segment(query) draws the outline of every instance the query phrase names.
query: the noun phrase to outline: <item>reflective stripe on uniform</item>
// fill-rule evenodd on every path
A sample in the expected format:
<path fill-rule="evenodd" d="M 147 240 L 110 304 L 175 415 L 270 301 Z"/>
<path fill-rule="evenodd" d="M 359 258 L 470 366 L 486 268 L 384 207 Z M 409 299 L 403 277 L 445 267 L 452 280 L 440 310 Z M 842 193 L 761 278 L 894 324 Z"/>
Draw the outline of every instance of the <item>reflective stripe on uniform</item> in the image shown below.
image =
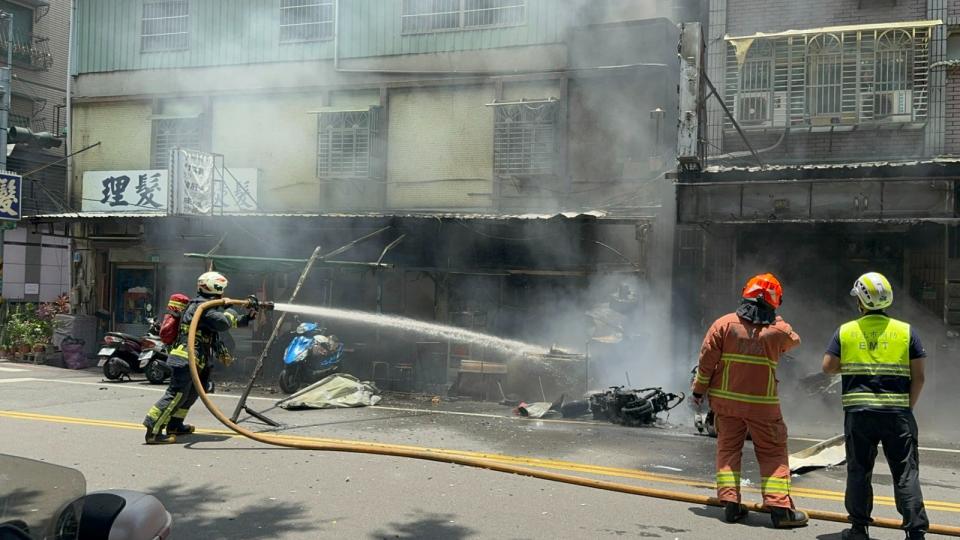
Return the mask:
<path fill-rule="evenodd" d="M 779 404 L 779 400 L 778 396 L 764 396 L 747 394 L 732 392 L 720 389 L 711 388 L 708 394 L 712 397 L 718 397 L 731 400 L 754 404 Z"/>
<path fill-rule="evenodd" d="M 698 371 L 696 376 L 696 380 L 699 384 L 703 384 L 706 385 L 710 383 L 710 378 L 701 374 L 698 369 Z"/>
<path fill-rule="evenodd" d="M 765 477 L 761 479 L 761 493 L 768 494 L 789 495 L 790 491 L 790 479 L 781 477 Z"/>
<path fill-rule="evenodd" d="M 850 362 L 842 365 L 842 373 L 849 375 L 885 375 L 911 377 L 911 372 L 909 366 L 904 364 L 857 363 Z"/>
<path fill-rule="evenodd" d="M 169 422 L 170 419 L 174 412 L 178 409 L 180 404 L 184 397 L 183 393 L 178 392 L 171 401 L 165 408 L 160 416 L 154 424 L 152 431 L 155 434 L 160 434 Z"/>
<path fill-rule="evenodd" d="M 224 314 L 227 318 L 229 321 L 231 327 L 233 328 L 237 328 L 238 324 L 237 318 L 232 311 L 228 310 L 224 312 Z"/>
<path fill-rule="evenodd" d="M 716 483 L 718 488 L 728 487 L 739 488 L 740 482 L 740 472 L 736 471 L 718 471 L 716 474 Z"/>
<path fill-rule="evenodd" d="M 744 363 L 751 364 L 762 365 L 771 367 L 775 367 L 777 365 L 771 360 L 764 356 L 739 354 L 733 353 L 723 353 L 720 359 L 726 362 Z"/>
<path fill-rule="evenodd" d="M 842 397 L 842 402 L 843 406 L 861 406 L 884 407 L 910 407 L 910 395 L 901 393 L 882 393 L 860 392 L 846 393 Z"/>

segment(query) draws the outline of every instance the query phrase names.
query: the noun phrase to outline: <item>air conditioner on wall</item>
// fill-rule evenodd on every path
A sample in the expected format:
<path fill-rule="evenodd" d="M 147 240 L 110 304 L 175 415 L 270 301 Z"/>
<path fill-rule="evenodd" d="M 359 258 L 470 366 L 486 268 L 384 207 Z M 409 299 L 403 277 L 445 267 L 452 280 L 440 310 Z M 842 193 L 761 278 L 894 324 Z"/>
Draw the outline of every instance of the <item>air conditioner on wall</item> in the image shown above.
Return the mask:
<path fill-rule="evenodd" d="M 760 92 L 738 92 L 736 96 L 734 114 L 738 121 L 745 126 L 770 126 L 770 100 L 771 96 L 770 92 L 762 91 Z"/>
<path fill-rule="evenodd" d="M 912 90 L 895 90 L 897 91 L 880 92 L 874 94 L 874 114 L 878 118 L 896 122 L 908 122 L 912 120 Z"/>

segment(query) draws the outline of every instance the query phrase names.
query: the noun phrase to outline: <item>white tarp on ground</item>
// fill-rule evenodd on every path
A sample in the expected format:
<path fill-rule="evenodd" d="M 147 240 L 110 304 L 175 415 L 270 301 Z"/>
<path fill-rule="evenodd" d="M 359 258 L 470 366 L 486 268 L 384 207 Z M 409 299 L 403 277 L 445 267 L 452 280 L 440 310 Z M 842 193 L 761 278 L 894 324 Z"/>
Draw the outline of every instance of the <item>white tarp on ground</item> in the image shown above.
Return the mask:
<path fill-rule="evenodd" d="M 360 381 L 356 378 L 347 374 L 333 374 L 282 400 L 277 404 L 283 409 L 316 409 L 360 407 L 375 405 L 381 401 L 380 391 L 373 383 Z"/>
<path fill-rule="evenodd" d="M 844 463 L 846 459 L 845 450 L 845 435 L 839 435 L 832 438 L 790 455 L 789 461 L 791 473 L 798 474 L 821 468 L 838 466 Z"/>

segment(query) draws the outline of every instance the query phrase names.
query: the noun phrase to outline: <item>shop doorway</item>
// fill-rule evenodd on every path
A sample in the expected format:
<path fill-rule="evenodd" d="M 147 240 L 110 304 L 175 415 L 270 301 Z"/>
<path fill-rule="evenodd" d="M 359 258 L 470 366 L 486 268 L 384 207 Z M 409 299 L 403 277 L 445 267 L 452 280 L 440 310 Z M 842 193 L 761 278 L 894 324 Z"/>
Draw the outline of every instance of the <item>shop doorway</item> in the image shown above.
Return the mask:
<path fill-rule="evenodd" d="M 113 293 L 112 326 L 117 331 L 139 336 L 145 334 L 149 328 L 148 319 L 156 316 L 156 273 L 153 268 L 133 267 L 116 267 L 113 276 Z"/>

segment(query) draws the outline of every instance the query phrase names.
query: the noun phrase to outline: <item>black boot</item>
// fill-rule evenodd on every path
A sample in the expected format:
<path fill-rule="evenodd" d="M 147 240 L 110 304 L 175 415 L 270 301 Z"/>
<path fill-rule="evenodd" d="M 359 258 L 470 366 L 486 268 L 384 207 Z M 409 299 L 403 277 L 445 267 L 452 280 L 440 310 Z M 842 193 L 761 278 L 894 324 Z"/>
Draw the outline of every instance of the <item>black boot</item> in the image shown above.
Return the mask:
<path fill-rule="evenodd" d="M 925 540 L 925 531 L 911 531 L 907 533 L 906 540 Z"/>
<path fill-rule="evenodd" d="M 842 540 L 870 540 L 868 532 L 867 527 L 860 525 L 853 525 L 853 527 L 845 530 L 842 533 Z"/>
<path fill-rule="evenodd" d="M 161 433 L 159 434 L 155 434 L 150 430 L 148 429 L 145 436 L 145 443 L 149 445 L 172 444 L 176 442 L 176 436 Z"/>
<path fill-rule="evenodd" d="M 746 517 L 748 513 L 747 507 L 739 503 L 725 502 L 724 505 L 724 521 L 728 523 L 734 523 Z"/>
<path fill-rule="evenodd" d="M 803 512 L 789 508 L 773 507 L 771 510 L 771 519 L 774 528 L 783 529 L 796 528 L 806 526 L 809 517 Z"/>
<path fill-rule="evenodd" d="M 175 425 L 172 423 L 168 425 L 167 430 L 167 435 L 187 435 L 191 434 L 195 432 L 195 426 L 188 424 L 181 423 Z"/>

